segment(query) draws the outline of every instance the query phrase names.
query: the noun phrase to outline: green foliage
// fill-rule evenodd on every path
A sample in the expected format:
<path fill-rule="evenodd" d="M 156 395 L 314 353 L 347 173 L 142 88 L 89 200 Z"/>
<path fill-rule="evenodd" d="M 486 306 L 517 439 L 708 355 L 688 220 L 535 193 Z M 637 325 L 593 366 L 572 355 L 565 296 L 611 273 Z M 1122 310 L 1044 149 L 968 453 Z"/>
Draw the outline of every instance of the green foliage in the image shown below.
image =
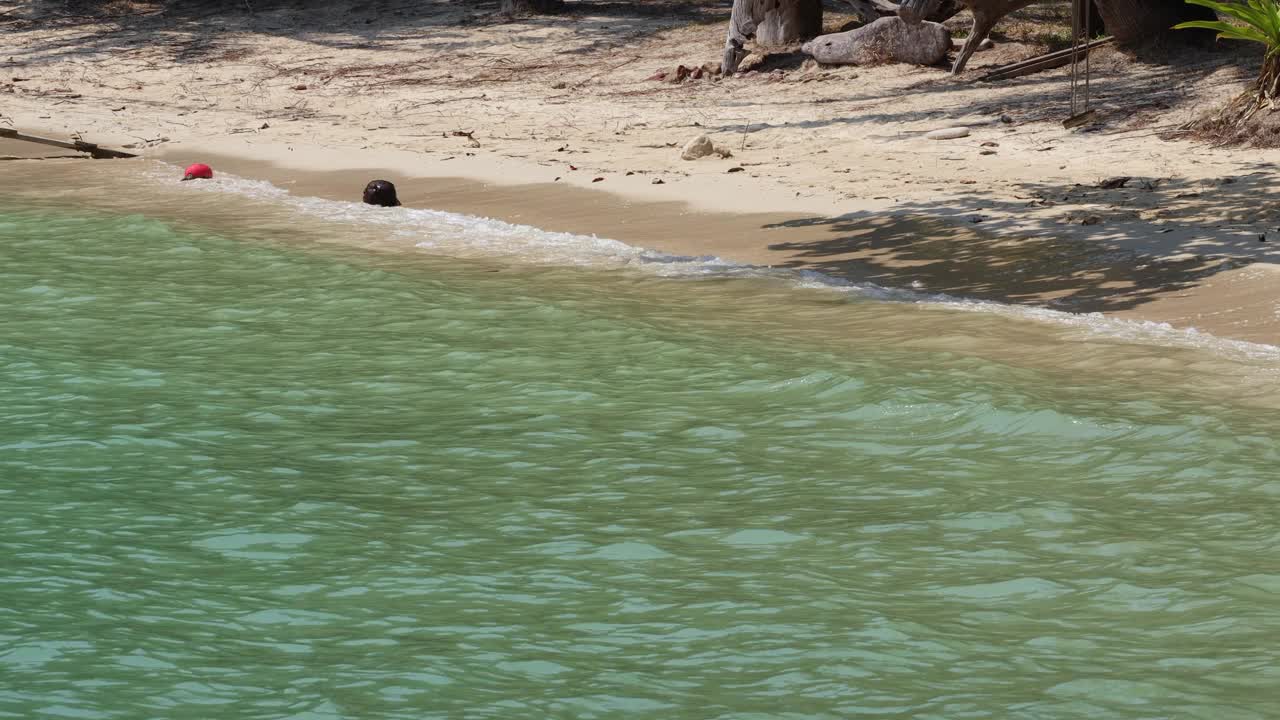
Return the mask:
<path fill-rule="evenodd" d="M 1191 21 L 1178 24 L 1174 29 L 1202 28 L 1218 32 L 1218 38 L 1252 41 L 1262 43 L 1267 49 L 1268 57 L 1280 52 L 1280 0 L 1250 0 L 1238 2 L 1217 2 L 1213 0 L 1184 0 L 1188 3 L 1208 8 L 1220 14 L 1241 21 L 1241 25 L 1220 20 L 1216 21 Z"/>

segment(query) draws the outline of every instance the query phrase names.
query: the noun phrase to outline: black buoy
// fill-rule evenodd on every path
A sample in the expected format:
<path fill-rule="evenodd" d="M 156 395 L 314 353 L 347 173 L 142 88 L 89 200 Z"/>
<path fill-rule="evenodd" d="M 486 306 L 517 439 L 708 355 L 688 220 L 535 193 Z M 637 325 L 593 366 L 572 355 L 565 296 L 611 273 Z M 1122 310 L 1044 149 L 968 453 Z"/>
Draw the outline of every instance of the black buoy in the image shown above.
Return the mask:
<path fill-rule="evenodd" d="M 395 207 L 401 205 L 397 197 L 394 184 L 385 180 L 373 180 L 366 185 L 363 194 L 363 203 L 385 207 Z"/>

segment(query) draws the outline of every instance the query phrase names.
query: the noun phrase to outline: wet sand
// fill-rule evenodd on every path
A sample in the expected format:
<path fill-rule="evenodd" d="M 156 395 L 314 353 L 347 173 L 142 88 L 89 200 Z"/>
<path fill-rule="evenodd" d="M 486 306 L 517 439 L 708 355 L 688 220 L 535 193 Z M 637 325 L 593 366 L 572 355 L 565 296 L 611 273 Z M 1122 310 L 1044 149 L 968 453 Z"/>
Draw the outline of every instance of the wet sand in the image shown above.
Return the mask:
<path fill-rule="evenodd" d="M 1193 255 L 1157 259 L 1080 240 L 994 236 L 944 220 L 903 214 L 863 212 L 834 217 L 801 213 L 724 213 L 699 211 L 679 202 L 647 202 L 604 191 L 550 183 L 498 184 L 457 177 L 428 177 L 378 168 L 321 171 L 282 167 L 267 161 L 201 153 L 200 158 L 221 171 L 272 182 L 296 195 L 356 201 L 366 181 L 377 178 L 395 182 L 404 205 L 489 217 L 548 230 L 600 236 L 679 255 L 714 256 L 742 263 L 814 271 L 849 281 L 954 296 L 1168 323 L 1227 338 L 1280 345 L 1280 298 L 1273 289 L 1280 273 L 1275 265 Z M 186 149 L 166 159 L 177 164 L 193 155 Z"/>

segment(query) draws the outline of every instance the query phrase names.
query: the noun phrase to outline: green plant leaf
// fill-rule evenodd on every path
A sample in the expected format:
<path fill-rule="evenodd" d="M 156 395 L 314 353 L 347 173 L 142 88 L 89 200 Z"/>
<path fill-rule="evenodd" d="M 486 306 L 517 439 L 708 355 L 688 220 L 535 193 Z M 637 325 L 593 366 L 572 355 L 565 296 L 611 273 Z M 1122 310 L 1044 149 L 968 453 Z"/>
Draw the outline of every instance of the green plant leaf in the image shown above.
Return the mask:
<path fill-rule="evenodd" d="M 1280 0 L 1247 0 L 1243 2 L 1220 2 L 1216 0 L 1184 0 L 1189 4 L 1207 8 L 1222 16 L 1233 18 L 1244 24 L 1239 25 L 1221 20 L 1209 21 L 1191 21 L 1178 24 L 1173 29 L 1188 29 L 1195 28 L 1216 31 L 1218 38 L 1258 42 L 1266 46 L 1268 56 L 1280 51 Z"/>
<path fill-rule="evenodd" d="M 1217 31 L 1219 39 L 1231 39 L 1258 42 L 1265 45 L 1271 46 L 1271 39 L 1255 29 L 1235 26 L 1219 21 L 1188 21 L 1174 26 L 1174 29 L 1189 29 L 1196 28 Z"/>

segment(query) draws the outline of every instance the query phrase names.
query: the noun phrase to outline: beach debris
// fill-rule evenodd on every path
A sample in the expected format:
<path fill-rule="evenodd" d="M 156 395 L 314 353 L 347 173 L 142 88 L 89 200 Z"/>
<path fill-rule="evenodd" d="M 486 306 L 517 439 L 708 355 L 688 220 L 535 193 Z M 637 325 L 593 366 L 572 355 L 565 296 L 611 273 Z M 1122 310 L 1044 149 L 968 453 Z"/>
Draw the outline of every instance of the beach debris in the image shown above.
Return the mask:
<path fill-rule="evenodd" d="M 1267 238 L 1265 233 L 1263 234 L 1258 234 L 1257 238 L 1259 242 L 1264 242 L 1262 243 L 1268 242 Z"/>
<path fill-rule="evenodd" d="M 77 136 L 71 142 L 21 133 L 12 128 L 0 128 L 0 137 L 74 150 L 87 153 L 94 159 L 136 157 L 134 154 L 103 148 L 94 143 L 84 141 Z"/>
<path fill-rule="evenodd" d="M 717 155 L 722 158 L 732 157 L 731 151 L 725 147 L 714 143 L 708 135 L 699 135 L 686 143 L 681 153 L 682 160 L 695 160 L 712 155 Z"/>
<path fill-rule="evenodd" d="M 481 147 L 480 142 L 474 138 L 474 131 L 455 130 L 442 133 L 442 137 L 460 137 L 465 138 L 468 140 L 472 147 Z"/>
<path fill-rule="evenodd" d="M 625 176 L 631 176 L 635 175 L 635 172 L 633 171 L 628 170 L 625 174 Z"/>
<path fill-rule="evenodd" d="M 594 183 L 603 181 L 606 179 L 603 177 L 594 177 L 591 182 Z"/>
<path fill-rule="evenodd" d="M 984 82 L 1010 79 L 1064 66 L 1070 63 L 1073 56 L 1079 53 L 1087 53 L 1097 47 L 1113 42 L 1114 38 L 1108 37 L 1089 42 L 1079 49 L 1067 48 L 1028 59 L 1008 64 L 994 69 L 978 78 L 978 82 Z"/>
<path fill-rule="evenodd" d="M 895 16 L 882 18 L 862 27 L 846 32 L 818 36 L 802 46 L 801 50 L 823 64 L 882 64 L 890 62 L 899 62 L 923 65 L 932 65 L 944 60 L 951 47 L 950 31 L 943 25 L 927 21 L 916 24 L 910 24 Z"/>
<path fill-rule="evenodd" d="M 1088 226 L 1097 225 L 1102 222 L 1102 218 L 1097 214 L 1085 212 L 1070 212 L 1064 217 L 1065 223 Z"/>
<path fill-rule="evenodd" d="M 986 150 L 981 150 L 979 154 L 985 156 L 992 155 L 996 155 L 997 151 L 989 149 L 984 149 Z"/>
<path fill-rule="evenodd" d="M 291 87 L 292 90 L 297 91 L 304 91 L 308 89 L 308 86 L 305 84 L 299 84 Z"/>
<path fill-rule="evenodd" d="M 678 83 L 688 80 L 697 80 L 720 75 L 720 69 L 717 64 L 708 62 L 700 65 L 687 66 L 683 64 L 679 64 L 672 68 L 662 68 L 647 78 L 648 80 Z"/>
<path fill-rule="evenodd" d="M 1001 114 L 999 118 L 999 122 L 1006 124 L 1012 124 L 1014 121 L 1010 115 L 1006 114 Z"/>
<path fill-rule="evenodd" d="M 762 54 L 753 52 L 745 56 L 737 68 L 737 72 L 744 73 L 759 69 L 765 62 L 766 56 Z"/>
<path fill-rule="evenodd" d="M 745 168 L 738 166 L 729 168 L 726 172 L 729 173 L 736 173 L 743 172 Z"/>
<path fill-rule="evenodd" d="M 986 147 L 990 148 L 999 147 L 999 143 L 992 141 L 985 141 L 980 144 L 980 147 Z"/>
<path fill-rule="evenodd" d="M 734 0 L 731 8 L 727 35 L 721 62 L 722 73 L 727 77 L 738 71 L 740 63 L 747 54 L 744 46 L 753 37 L 759 47 L 778 47 L 794 43 L 804 37 L 812 37 L 822 32 L 822 4 L 817 0 L 802 2 L 779 2 L 775 0 Z"/>
<path fill-rule="evenodd" d="M 957 126 L 958 127 L 944 128 L 925 133 L 924 138 L 932 140 L 940 140 L 957 139 L 967 137 L 970 131 L 967 127 Z"/>
<path fill-rule="evenodd" d="M 653 179 L 650 184 L 656 185 L 660 185 L 665 184 L 664 180 L 660 178 L 653 178 Z"/>
<path fill-rule="evenodd" d="M 1096 186 L 1102 189 L 1115 189 L 1122 188 L 1133 178 L 1129 176 L 1117 176 L 1102 180 Z"/>
<path fill-rule="evenodd" d="M 139 142 L 129 143 L 122 145 L 121 147 L 128 149 L 152 147 L 151 146 L 171 141 L 170 138 L 166 136 L 159 136 L 155 138 L 138 138 Z"/>
<path fill-rule="evenodd" d="M 700 135 L 688 141 L 682 150 L 681 155 L 682 159 L 687 160 L 695 160 L 710 155 L 714 153 L 714 143 L 707 135 Z"/>
<path fill-rule="evenodd" d="M 265 122 L 263 122 L 261 126 L 257 129 L 262 130 L 269 129 L 270 127 L 269 123 Z"/>
<path fill-rule="evenodd" d="M 578 168 L 571 164 L 567 167 L 570 171 L 574 171 L 578 170 Z"/>

